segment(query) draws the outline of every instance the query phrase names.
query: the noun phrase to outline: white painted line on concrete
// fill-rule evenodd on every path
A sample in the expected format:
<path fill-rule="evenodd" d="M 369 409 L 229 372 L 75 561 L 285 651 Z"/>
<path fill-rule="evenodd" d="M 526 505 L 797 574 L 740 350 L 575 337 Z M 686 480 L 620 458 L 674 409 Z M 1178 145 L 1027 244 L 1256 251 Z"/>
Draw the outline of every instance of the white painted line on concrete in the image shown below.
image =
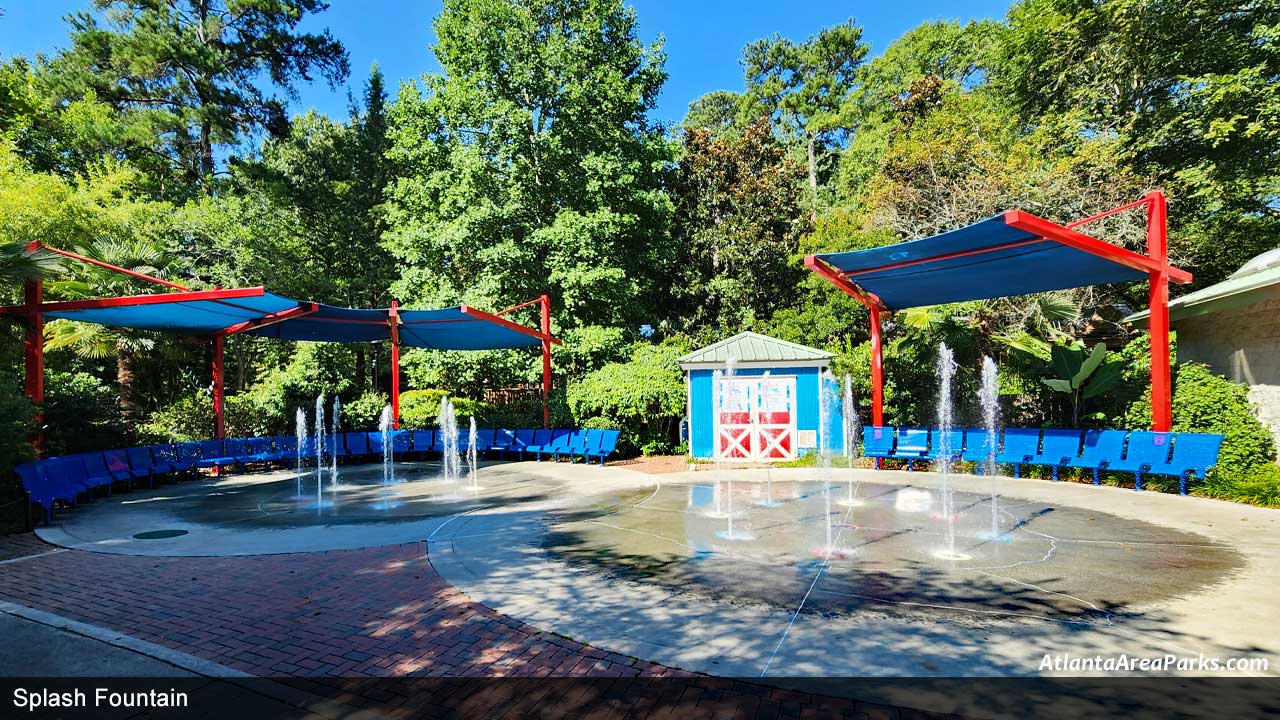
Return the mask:
<path fill-rule="evenodd" d="M 66 552 L 69 548 L 59 548 L 52 550 L 43 552 L 4 560 L 0 561 L 0 565 L 20 562 L 42 557 Z"/>

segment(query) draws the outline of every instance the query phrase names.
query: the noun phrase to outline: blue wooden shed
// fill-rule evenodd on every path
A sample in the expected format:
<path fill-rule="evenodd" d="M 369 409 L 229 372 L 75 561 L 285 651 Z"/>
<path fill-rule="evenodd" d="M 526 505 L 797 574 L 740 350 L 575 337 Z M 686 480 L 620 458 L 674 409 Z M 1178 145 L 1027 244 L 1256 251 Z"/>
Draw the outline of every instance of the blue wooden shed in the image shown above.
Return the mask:
<path fill-rule="evenodd" d="M 693 458 L 753 461 L 788 460 L 817 449 L 820 425 L 827 430 L 824 434 L 833 452 L 843 452 L 843 422 L 838 385 L 828 379 L 825 384 L 828 411 L 825 420 L 819 420 L 819 385 L 835 354 L 751 332 L 743 332 L 678 358 L 686 380 L 688 397 L 685 421 L 691 454 Z"/>

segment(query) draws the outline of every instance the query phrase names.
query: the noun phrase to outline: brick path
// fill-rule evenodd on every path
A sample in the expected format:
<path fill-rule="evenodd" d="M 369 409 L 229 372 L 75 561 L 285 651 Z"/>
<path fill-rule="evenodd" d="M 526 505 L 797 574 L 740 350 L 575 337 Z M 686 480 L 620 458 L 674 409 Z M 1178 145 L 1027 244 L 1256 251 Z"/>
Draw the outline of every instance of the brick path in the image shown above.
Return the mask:
<path fill-rule="evenodd" d="M 908 717 L 894 709 L 830 699 L 709 677 L 606 652 L 541 630 L 473 602 L 440 578 L 417 543 L 351 551 L 223 558 L 161 558 L 66 551 L 0 565 L 0 598 L 121 632 L 259 676 L 307 678 L 305 689 L 330 697 L 383 707 L 408 702 L 358 678 L 386 676 L 435 677 L 489 677 L 682 678 L 655 685 L 651 698 L 624 705 L 625 699 L 603 692 L 591 695 L 615 712 L 621 708 L 636 717 L 692 699 L 701 718 L 714 709 L 743 717 L 829 715 Z M 54 549 L 28 534 L 0 538 L 0 556 L 34 555 Z"/>

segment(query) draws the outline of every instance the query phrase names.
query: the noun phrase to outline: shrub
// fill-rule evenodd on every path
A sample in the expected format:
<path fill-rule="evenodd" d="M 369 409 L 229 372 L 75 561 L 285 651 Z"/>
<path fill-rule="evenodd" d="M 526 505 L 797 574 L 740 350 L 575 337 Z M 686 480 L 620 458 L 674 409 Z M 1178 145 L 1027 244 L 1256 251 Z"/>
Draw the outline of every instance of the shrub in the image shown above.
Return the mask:
<path fill-rule="evenodd" d="M 1177 366 L 1172 403 L 1174 432 L 1221 433 L 1224 437 L 1217 467 L 1210 471 L 1210 477 L 1196 489 L 1215 496 L 1233 499 L 1245 499 L 1240 494 L 1265 496 L 1264 488 L 1270 483 L 1274 490 L 1277 477 L 1274 462 L 1276 451 L 1273 436 L 1253 412 L 1248 399 L 1246 387 L 1213 374 L 1206 365 L 1193 363 Z M 1142 398 L 1130 405 L 1125 418 L 1129 428 L 1151 428 L 1150 393 L 1149 388 Z"/>
<path fill-rule="evenodd" d="M 671 452 L 676 445 L 675 429 L 685 409 L 686 393 L 683 376 L 676 363 L 678 357 L 686 351 L 684 344 L 669 342 L 654 346 L 643 344 L 636 347 L 629 362 L 609 364 L 571 384 L 567 392 L 567 401 L 576 421 L 580 424 L 597 417 L 604 418 L 622 431 L 619 446 L 622 452 L 642 452 L 649 454 Z"/>
<path fill-rule="evenodd" d="M 15 466 L 31 458 L 34 450 L 27 438 L 32 432 L 35 409 L 22 392 L 22 381 L 11 373 L 0 373 L 0 479 L 6 477 Z"/>
<path fill-rule="evenodd" d="M 212 400 L 208 393 L 197 393 L 185 397 L 152 413 L 146 422 L 137 428 L 138 442 L 145 444 L 198 441 L 213 437 L 214 419 Z M 226 397 L 225 409 L 226 437 L 253 437 L 267 435 L 293 435 L 292 416 L 288 428 L 283 428 L 275 417 L 264 413 L 251 394 L 240 394 Z"/>
<path fill-rule="evenodd" d="M 390 403 L 388 395 L 381 393 L 367 392 L 349 403 L 342 409 L 342 426 L 350 431 L 374 431 L 378 429 L 382 411 Z"/>
<path fill-rule="evenodd" d="M 441 399 L 447 395 L 447 391 L 435 389 L 413 390 L 402 392 L 400 398 L 400 406 L 401 426 L 410 429 L 423 429 L 432 427 L 436 425 Z"/>
<path fill-rule="evenodd" d="M 128 440 L 120 422 L 120 409 L 116 391 L 93 375 L 85 372 L 70 373 L 56 372 L 47 376 L 44 409 L 47 455 L 69 454 L 124 445 Z"/>

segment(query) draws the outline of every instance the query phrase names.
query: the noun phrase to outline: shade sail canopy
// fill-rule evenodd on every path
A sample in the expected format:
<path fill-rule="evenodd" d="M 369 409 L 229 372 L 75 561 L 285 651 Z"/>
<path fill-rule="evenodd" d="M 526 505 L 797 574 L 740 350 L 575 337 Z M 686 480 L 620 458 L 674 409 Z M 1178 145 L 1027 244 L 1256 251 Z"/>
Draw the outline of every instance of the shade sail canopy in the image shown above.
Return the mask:
<path fill-rule="evenodd" d="M 83 307 L 98 301 L 66 303 L 67 309 L 57 309 L 56 302 L 44 316 L 117 327 L 198 336 L 226 335 L 229 328 L 251 335 L 288 340 L 326 342 L 370 342 L 391 340 L 391 315 L 389 309 L 354 309 L 298 301 L 260 290 L 218 291 L 166 294 L 104 301 L 104 306 Z M 432 310 L 398 310 L 400 346 L 452 350 L 482 350 L 538 346 L 542 340 L 536 332 L 488 314 L 461 306 Z"/>
<path fill-rule="evenodd" d="M 1150 259 L 1015 210 L 942 234 L 888 246 L 858 251 L 822 254 L 816 256 L 850 282 L 878 298 L 886 309 L 896 309 L 1025 294 L 1092 285 L 1148 279 L 1148 271 L 1140 267 Z M 1046 236 L 1040 231 L 1053 228 L 1074 242 Z M 1043 229 L 1030 220 L 1046 225 Z"/>
<path fill-rule="evenodd" d="M 432 310 L 399 310 L 399 337 L 401 346 L 450 350 L 483 350 L 537 346 L 542 342 L 539 338 L 464 312 L 462 306 Z M 246 332 L 251 335 L 289 340 L 332 342 L 353 342 L 390 340 L 390 327 L 387 309 L 371 310 L 344 308 L 321 305 L 315 313 Z"/>

